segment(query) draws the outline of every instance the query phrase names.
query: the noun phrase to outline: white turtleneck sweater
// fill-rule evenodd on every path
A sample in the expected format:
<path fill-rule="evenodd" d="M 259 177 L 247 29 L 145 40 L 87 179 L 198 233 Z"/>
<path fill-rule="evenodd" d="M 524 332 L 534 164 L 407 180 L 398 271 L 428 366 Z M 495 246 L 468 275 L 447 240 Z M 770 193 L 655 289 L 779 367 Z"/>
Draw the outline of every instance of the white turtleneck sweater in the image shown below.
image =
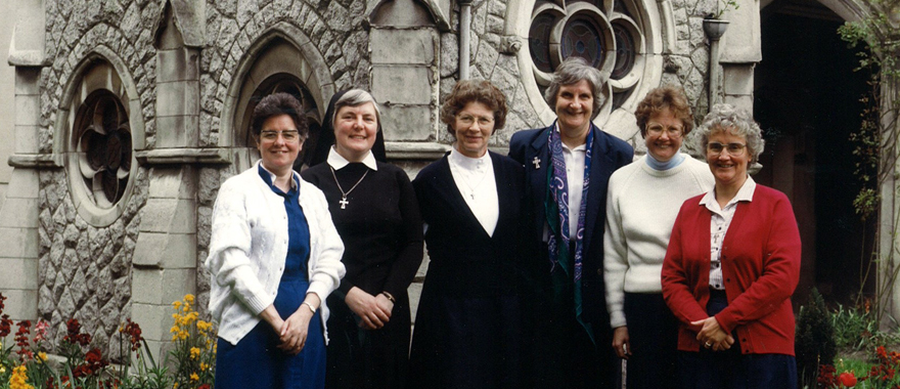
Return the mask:
<path fill-rule="evenodd" d="M 606 299 L 612 328 L 626 326 L 626 321 L 623 308 L 625 292 L 636 293 L 661 293 L 660 273 L 673 225 L 682 203 L 689 198 L 709 191 L 714 186 L 714 179 L 707 164 L 686 155 L 683 162 L 666 170 L 657 170 L 650 166 L 646 156 L 618 170 L 611 176 L 608 188 L 606 226 L 604 238 L 604 273 L 606 289 Z"/>

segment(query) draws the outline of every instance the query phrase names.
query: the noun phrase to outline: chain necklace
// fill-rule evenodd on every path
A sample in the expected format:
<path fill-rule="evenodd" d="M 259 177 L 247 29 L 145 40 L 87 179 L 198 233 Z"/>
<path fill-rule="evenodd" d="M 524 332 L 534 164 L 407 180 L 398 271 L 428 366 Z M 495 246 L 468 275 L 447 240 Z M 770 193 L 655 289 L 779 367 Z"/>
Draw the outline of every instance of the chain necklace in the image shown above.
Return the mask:
<path fill-rule="evenodd" d="M 336 176 L 335 170 L 333 167 L 329 166 L 330 169 L 335 182 L 340 191 L 342 195 L 342 199 L 339 202 L 341 206 L 340 209 L 345 209 L 349 202 L 346 197 L 359 185 L 369 172 L 369 169 L 367 169 L 362 176 L 348 191 L 344 192 Z"/>
<path fill-rule="evenodd" d="M 481 185 L 485 180 L 487 176 L 487 169 L 483 168 L 479 169 L 477 168 L 473 170 L 465 171 L 465 169 L 460 166 L 462 175 L 461 180 L 464 185 L 469 189 L 469 197 L 475 201 L 476 191 Z M 480 173 L 480 178 L 475 185 L 471 185 L 469 181 L 473 181 L 477 177 L 474 173 Z"/>

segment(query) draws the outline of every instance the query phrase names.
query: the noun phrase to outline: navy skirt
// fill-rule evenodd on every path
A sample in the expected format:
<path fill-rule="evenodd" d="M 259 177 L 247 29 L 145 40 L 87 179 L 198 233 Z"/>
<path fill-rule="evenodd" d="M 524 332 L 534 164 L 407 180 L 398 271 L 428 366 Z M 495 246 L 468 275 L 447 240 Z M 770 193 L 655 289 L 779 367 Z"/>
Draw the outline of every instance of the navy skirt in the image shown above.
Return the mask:
<path fill-rule="evenodd" d="M 324 389 L 326 360 L 326 352 L 320 314 L 318 310 L 310 320 L 306 344 L 298 355 L 290 355 L 277 348 L 279 341 L 279 336 L 266 321 L 262 321 L 236 345 L 232 345 L 219 337 L 217 346 L 216 389 Z M 294 313 L 302 303 L 309 285 L 305 279 L 283 277 L 281 281 L 274 305 L 279 314 L 285 318 Z"/>
<path fill-rule="evenodd" d="M 796 364 L 794 356 L 779 354 L 741 354 L 740 345 L 735 335 L 735 342 L 729 350 L 716 352 L 701 347 L 699 352 L 679 351 L 677 362 L 680 387 L 684 389 L 796 389 L 798 385 Z M 711 291 L 711 297 L 707 305 L 707 313 L 712 316 L 722 311 L 728 304 L 725 291 Z"/>

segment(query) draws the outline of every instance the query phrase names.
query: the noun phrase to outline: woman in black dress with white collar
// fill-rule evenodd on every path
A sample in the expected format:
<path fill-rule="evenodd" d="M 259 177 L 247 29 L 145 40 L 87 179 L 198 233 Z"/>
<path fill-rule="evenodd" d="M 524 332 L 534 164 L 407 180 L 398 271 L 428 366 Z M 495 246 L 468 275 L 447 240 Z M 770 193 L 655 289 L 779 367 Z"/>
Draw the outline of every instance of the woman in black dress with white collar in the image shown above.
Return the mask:
<path fill-rule="evenodd" d="M 334 146 L 329 149 L 326 161 L 304 171 L 301 175 L 324 192 L 335 225 L 346 247 L 342 260 L 348 271 L 339 288 L 328 299 L 333 314 L 328 322 L 331 340 L 327 349 L 328 364 L 325 388 L 404 388 L 407 372 L 411 320 L 407 289 L 414 277 L 423 257 L 422 223 L 414 191 L 406 174 L 402 169 L 378 160 L 372 150 L 383 151 L 378 108 L 370 94 L 357 88 L 334 95 L 327 109 L 320 142 L 334 136 Z"/>
<path fill-rule="evenodd" d="M 507 109 L 504 95 L 491 82 L 466 80 L 458 83 L 442 107 L 441 117 L 456 140 L 450 153 L 423 169 L 413 182 L 426 228 L 425 238 L 430 262 L 417 314 L 410 358 L 411 388 L 519 388 L 522 372 L 520 368 L 522 325 L 517 289 L 521 272 L 516 265 L 523 179 L 523 167 L 510 158 L 488 151 L 488 140 L 495 130 L 504 126 Z"/>

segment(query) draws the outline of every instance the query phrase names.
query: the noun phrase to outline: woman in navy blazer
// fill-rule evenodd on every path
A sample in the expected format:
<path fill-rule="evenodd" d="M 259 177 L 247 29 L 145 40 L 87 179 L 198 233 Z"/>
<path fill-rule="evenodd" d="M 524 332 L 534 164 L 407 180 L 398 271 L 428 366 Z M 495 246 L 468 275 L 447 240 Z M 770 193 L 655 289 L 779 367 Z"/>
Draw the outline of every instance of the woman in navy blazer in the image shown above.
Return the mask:
<path fill-rule="evenodd" d="M 602 131 L 590 121 L 597 116 L 604 101 L 602 88 L 609 76 L 590 66 L 581 58 L 571 57 L 558 67 L 544 98 L 555 109 L 558 119 L 548 128 L 521 131 L 514 134 L 510 142 L 509 156 L 525 167 L 525 200 L 530 220 L 527 226 L 526 251 L 534 254 L 529 260 L 532 266 L 534 313 L 534 344 L 533 369 L 535 381 L 531 387 L 610 388 L 615 384 L 614 356 L 607 346 L 611 343 L 611 333 L 605 299 L 603 276 L 603 238 L 605 225 L 607 184 L 612 172 L 633 161 L 633 148 L 623 141 Z"/>
<path fill-rule="evenodd" d="M 410 359 L 410 388 L 481 388 L 492 389 L 530 387 L 522 382 L 522 322 L 520 293 L 519 238 L 523 189 L 523 173 L 521 164 L 487 150 L 488 139 L 495 130 L 503 127 L 507 111 L 505 98 L 498 88 L 486 81 L 461 81 L 454 88 L 441 110 L 441 117 L 456 140 L 450 153 L 423 169 L 413 182 L 426 227 L 425 238 L 430 261 L 416 317 Z"/>

